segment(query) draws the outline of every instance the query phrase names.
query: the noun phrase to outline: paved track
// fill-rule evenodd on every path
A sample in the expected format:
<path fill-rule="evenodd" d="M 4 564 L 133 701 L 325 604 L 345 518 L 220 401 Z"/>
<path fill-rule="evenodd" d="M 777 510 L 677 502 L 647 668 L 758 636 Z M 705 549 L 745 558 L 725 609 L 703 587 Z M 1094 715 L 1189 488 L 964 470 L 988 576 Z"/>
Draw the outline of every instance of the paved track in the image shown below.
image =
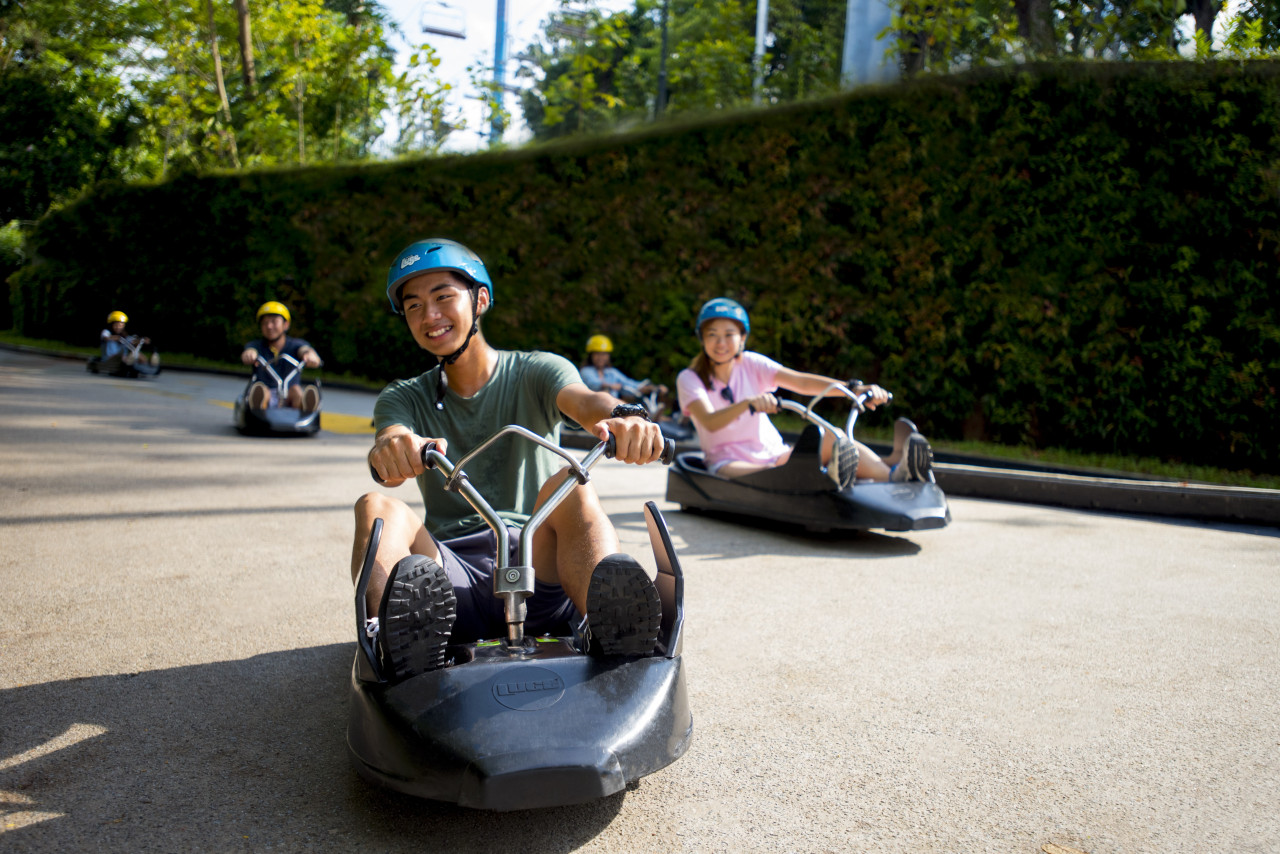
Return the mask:
<path fill-rule="evenodd" d="M 1275 529 L 1194 525 L 973 500 L 954 500 L 951 528 L 909 536 L 801 537 L 667 510 L 688 579 L 685 656 L 696 723 L 688 755 L 621 795 L 581 807 L 512 814 L 474 813 L 373 790 L 350 770 L 344 748 L 346 681 L 354 646 L 348 563 L 354 498 L 371 486 L 362 462 L 368 436 L 325 433 L 307 440 L 248 439 L 234 434 L 226 407 L 243 384 L 233 379 L 167 372 L 153 382 L 90 377 L 78 363 L 0 351 L 0 851 L 217 851 L 1038 851 L 1048 843 L 1090 852 L 1280 851 L 1280 631 L 1280 540 Z M 597 484 L 628 546 L 645 547 L 641 502 L 663 495 L 665 472 L 603 463 Z M 367 417 L 371 396 L 330 392 L 325 411 Z M 395 492 L 417 503 L 412 486 Z"/>

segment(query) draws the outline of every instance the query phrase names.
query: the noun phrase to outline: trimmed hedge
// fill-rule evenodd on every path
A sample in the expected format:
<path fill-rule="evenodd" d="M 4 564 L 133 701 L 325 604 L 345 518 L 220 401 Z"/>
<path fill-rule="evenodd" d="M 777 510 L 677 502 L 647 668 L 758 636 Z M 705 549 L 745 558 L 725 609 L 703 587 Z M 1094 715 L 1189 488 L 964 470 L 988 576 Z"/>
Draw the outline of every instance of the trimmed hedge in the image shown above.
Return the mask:
<path fill-rule="evenodd" d="M 254 333 L 253 311 L 264 298 L 283 299 L 295 312 L 294 332 L 310 337 L 333 366 L 387 378 L 414 374 L 429 363 L 390 314 L 383 291 L 387 263 L 402 246 L 423 236 L 451 236 L 475 247 L 491 268 L 497 295 L 485 332 L 498 347 L 550 349 L 579 360 L 586 337 L 600 330 L 615 338 L 617 363 L 635 375 L 671 380 L 697 349 L 690 325 L 702 300 L 721 294 L 741 299 L 753 313 L 752 346 L 796 368 L 880 381 L 896 393 L 896 408 L 936 435 L 1145 455 L 1280 472 L 1280 331 L 1274 285 L 1280 262 L 1280 68 L 1273 63 L 1025 66 L 867 90 L 830 100 L 549 147 L 403 163 L 227 175 L 183 175 L 156 186 L 103 185 L 41 222 L 30 244 L 36 259 L 14 278 L 15 325 L 26 336 L 94 338 L 108 309 L 123 308 L 159 346 L 229 357 Z"/>

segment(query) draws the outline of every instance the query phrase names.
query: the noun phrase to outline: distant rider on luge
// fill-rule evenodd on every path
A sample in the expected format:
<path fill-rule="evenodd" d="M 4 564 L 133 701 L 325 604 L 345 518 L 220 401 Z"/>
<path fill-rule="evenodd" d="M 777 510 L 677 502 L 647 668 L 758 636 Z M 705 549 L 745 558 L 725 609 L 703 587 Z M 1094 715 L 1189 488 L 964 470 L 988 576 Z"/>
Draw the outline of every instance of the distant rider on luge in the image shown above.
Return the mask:
<path fill-rule="evenodd" d="M 394 382 L 379 395 L 374 411 L 376 435 L 367 459 L 376 478 L 390 487 L 416 476 L 426 508 L 425 520 L 400 499 L 376 491 L 357 500 L 351 579 L 357 580 L 375 518 L 385 521 L 367 595 L 369 627 L 384 669 L 396 680 L 444 666 L 447 644 L 506 635 L 503 602 L 492 594 L 496 536 L 460 494 L 442 490 L 423 473 L 422 448 L 430 441 L 454 463 L 501 428 L 514 423 L 557 443 L 562 419 L 567 416 L 601 439 L 614 435 L 617 460 L 646 464 L 660 459 L 664 439 L 644 408 L 586 388 L 571 362 L 553 353 L 496 350 L 485 340 L 481 320 L 494 304 L 494 286 L 485 265 L 473 251 L 451 240 L 433 239 L 412 243 L 397 256 L 388 273 L 387 295 L 394 312 L 403 315 L 414 342 L 440 361 L 437 366 L 416 378 Z M 591 483 L 576 486 L 533 536 L 534 595 L 527 599 L 526 628 L 533 635 L 559 631 L 586 615 L 592 654 L 645 655 L 653 650 L 661 623 L 661 606 L 655 585 L 637 561 L 619 551 L 619 540 Z M 509 452 L 480 455 L 468 464 L 467 477 L 516 533 L 566 475 L 556 456 L 532 443 L 507 437 Z M 509 537 L 514 564 L 520 536 Z"/>
<path fill-rule="evenodd" d="M 792 452 L 767 416 L 778 411 L 778 387 L 804 395 L 842 395 L 833 386 L 841 382 L 825 376 L 791 370 L 764 355 L 744 349 L 751 325 L 746 310 L 733 299 L 717 298 L 703 304 L 694 327 L 702 347 L 690 366 L 676 377 L 681 410 L 693 419 L 708 471 L 726 477 L 738 477 L 781 465 L 789 459 Z M 832 480 L 843 490 L 859 478 L 880 481 L 928 481 L 933 456 L 928 442 L 906 418 L 896 422 L 892 454 L 882 459 L 867 446 L 847 438 L 824 435 L 820 458 Z M 870 393 L 865 405 L 871 410 L 889 400 L 888 392 L 878 386 L 854 384 L 849 387 L 855 394 Z"/>
<path fill-rule="evenodd" d="M 254 369 L 253 381 L 248 393 L 248 403 L 251 409 L 265 410 L 268 406 L 287 406 L 309 414 L 319 406 L 319 390 L 313 385 L 302 386 L 300 373 L 291 374 L 293 366 L 286 367 L 280 363 L 283 357 L 311 368 L 319 368 L 323 361 L 307 340 L 286 336 L 292 322 L 288 307 L 277 301 L 267 301 L 258 308 L 257 316 L 261 337 L 246 344 L 241 355 L 242 362 Z M 283 396 L 277 387 L 277 377 L 288 380 Z M 276 374 L 260 363 L 259 358 L 267 362 Z"/>
<path fill-rule="evenodd" d="M 100 354 L 98 364 L 109 370 L 121 369 L 153 374 L 158 372 L 160 357 L 158 353 L 153 351 L 149 357 L 142 356 L 142 347 L 151 344 L 151 339 L 141 336 L 131 335 L 126 332 L 128 317 L 123 311 L 113 310 L 107 317 L 107 327 L 100 332 Z"/>

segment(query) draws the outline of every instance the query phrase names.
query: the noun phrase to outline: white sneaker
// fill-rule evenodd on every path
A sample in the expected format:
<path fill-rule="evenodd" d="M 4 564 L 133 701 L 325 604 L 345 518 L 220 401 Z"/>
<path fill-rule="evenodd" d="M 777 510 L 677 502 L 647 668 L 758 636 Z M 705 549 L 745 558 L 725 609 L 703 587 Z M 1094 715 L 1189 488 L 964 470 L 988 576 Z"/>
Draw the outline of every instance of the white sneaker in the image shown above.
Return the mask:
<path fill-rule="evenodd" d="M 841 491 L 850 487 L 855 482 L 860 455 L 858 448 L 853 442 L 843 437 L 837 437 L 832 451 L 832 455 L 827 467 L 827 473 Z"/>

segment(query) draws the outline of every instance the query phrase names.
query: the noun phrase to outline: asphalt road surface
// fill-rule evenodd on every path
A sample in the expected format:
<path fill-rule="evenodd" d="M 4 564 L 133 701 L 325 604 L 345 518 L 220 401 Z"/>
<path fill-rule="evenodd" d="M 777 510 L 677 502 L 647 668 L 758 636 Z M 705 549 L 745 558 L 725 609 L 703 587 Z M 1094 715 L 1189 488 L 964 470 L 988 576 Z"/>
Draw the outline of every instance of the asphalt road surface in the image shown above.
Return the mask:
<path fill-rule="evenodd" d="M 811 536 L 686 514 L 662 501 L 665 471 L 606 462 L 596 468 L 596 483 L 628 549 L 647 549 L 640 505 L 655 497 L 668 516 L 687 577 L 686 665 L 696 730 L 685 757 L 616 796 L 578 807 L 505 814 L 480 813 L 389 793 L 367 785 L 349 766 L 344 743 L 347 681 L 355 644 L 349 562 L 353 500 L 372 487 L 363 460 L 371 395 L 330 392 L 325 407 L 349 431 L 293 440 L 243 438 L 232 431 L 229 403 L 244 385 L 237 379 L 168 372 L 151 381 L 93 377 L 78 363 L 0 351 L 0 851 L 414 851 L 489 852 L 920 851 L 1259 852 L 1280 850 L 1280 540 L 1275 529 L 1202 525 L 958 499 L 949 529 L 910 535 Z M 394 492 L 419 504 L 411 484 Z"/>

